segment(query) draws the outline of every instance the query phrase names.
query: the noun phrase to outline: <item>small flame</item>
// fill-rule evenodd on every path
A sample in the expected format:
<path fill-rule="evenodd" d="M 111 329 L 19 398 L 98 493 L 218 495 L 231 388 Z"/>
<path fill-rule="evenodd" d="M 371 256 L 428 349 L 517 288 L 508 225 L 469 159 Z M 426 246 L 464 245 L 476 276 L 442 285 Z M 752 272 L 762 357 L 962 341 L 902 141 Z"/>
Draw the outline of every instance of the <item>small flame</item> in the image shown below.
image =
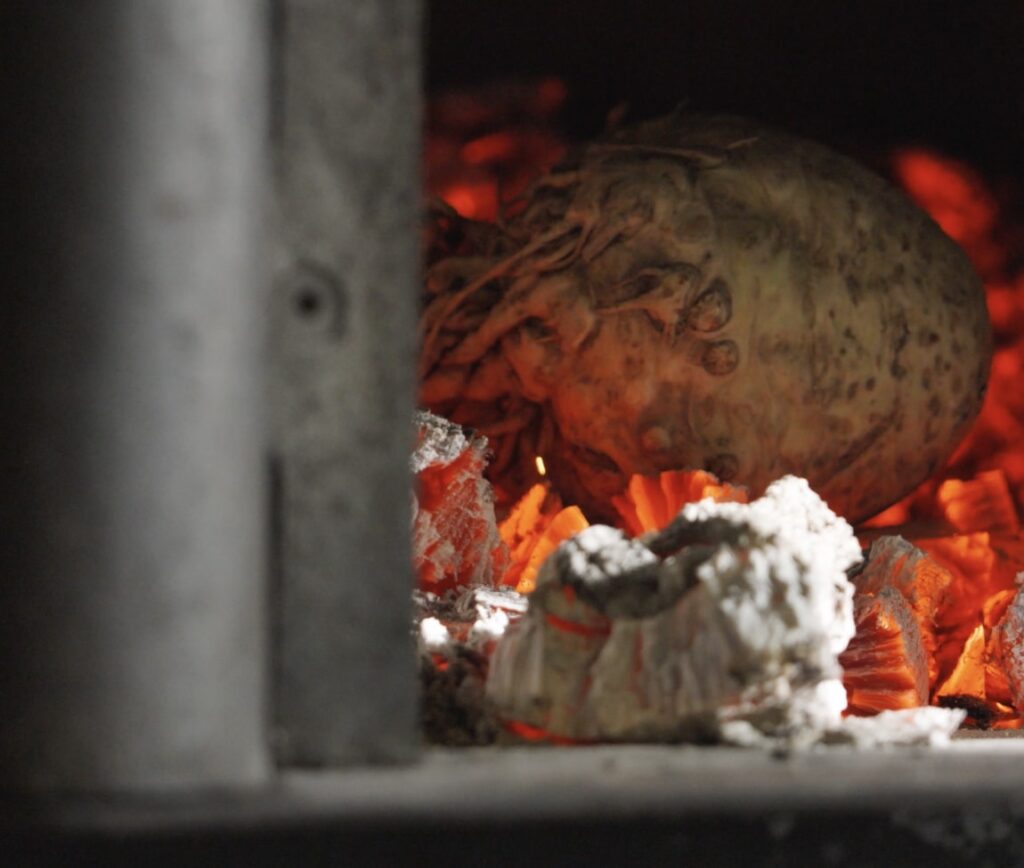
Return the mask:
<path fill-rule="evenodd" d="M 546 476 L 546 468 L 544 460 L 541 456 L 535 456 L 535 464 L 537 471 L 540 476 Z"/>

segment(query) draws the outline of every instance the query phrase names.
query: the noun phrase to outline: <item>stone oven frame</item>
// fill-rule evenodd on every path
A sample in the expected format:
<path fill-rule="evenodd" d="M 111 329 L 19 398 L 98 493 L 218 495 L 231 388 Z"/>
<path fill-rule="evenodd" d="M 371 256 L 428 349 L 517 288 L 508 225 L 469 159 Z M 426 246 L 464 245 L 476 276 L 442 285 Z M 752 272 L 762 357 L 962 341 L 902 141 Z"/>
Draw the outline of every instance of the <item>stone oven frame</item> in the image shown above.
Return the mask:
<path fill-rule="evenodd" d="M 3 401 L 13 448 L 4 449 L 3 692 L 8 710 L 0 727 L 3 838 L 34 860 L 83 854 L 126 862 L 211 856 L 263 861 L 339 856 L 396 863 L 511 864 L 617 858 L 727 862 L 741 857 L 840 864 L 949 864 L 969 855 L 999 863 L 1021 858 L 1022 740 L 962 741 L 952 753 L 836 754 L 783 759 L 723 749 L 641 747 L 420 753 L 409 621 L 408 482 L 418 250 L 421 2 L 413 0 L 95 0 L 61 8 L 26 0 L 4 7 L 5 57 L 15 98 L 4 153 L 17 215 L 6 228 L 10 335 Z"/>

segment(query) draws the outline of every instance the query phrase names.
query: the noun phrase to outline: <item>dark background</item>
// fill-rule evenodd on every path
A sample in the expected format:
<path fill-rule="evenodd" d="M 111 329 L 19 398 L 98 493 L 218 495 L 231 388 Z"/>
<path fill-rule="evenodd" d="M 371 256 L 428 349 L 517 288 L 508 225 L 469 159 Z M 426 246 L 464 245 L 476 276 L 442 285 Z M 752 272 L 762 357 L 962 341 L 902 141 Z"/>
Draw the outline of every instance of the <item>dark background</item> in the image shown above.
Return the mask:
<path fill-rule="evenodd" d="M 728 111 L 756 117 L 863 155 L 895 143 L 926 143 L 971 162 L 990 175 L 1019 175 L 1024 156 L 1024 0 L 929 0 L 778 2 L 747 0 L 429 0 L 426 83 L 430 91 L 506 76 L 553 74 L 566 79 L 570 92 L 564 120 L 571 135 L 588 136 L 600 131 L 609 108 L 626 100 L 635 119 L 664 113 L 683 101 L 695 110 Z"/>

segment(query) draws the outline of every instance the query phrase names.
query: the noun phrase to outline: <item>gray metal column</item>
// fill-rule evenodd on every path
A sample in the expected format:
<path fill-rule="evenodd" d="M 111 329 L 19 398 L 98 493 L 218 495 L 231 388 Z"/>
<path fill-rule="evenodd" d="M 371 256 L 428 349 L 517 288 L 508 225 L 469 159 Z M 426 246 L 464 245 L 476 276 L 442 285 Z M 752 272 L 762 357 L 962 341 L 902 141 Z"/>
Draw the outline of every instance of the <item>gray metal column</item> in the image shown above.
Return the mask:
<path fill-rule="evenodd" d="M 250 784 L 265 777 L 264 519 L 261 355 L 265 310 L 262 208 L 266 183 L 267 12 L 256 0 L 18 0 L 3 4 L 3 63 L 8 92 L 3 120 L 5 183 L 2 394 L 0 612 L 0 786 L 8 788 L 127 790 Z"/>
<path fill-rule="evenodd" d="M 278 0 L 275 124 L 277 198 L 275 284 L 274 440 L 278 461 L 278 518 L 275 731 L 280 761 L 305 765 L 400 759 L 412 755 L 415 739 L 414 655 L 410 637 L 409 462 L 413 400 L 413 331 L 418 294 L 419 0 Z"/>

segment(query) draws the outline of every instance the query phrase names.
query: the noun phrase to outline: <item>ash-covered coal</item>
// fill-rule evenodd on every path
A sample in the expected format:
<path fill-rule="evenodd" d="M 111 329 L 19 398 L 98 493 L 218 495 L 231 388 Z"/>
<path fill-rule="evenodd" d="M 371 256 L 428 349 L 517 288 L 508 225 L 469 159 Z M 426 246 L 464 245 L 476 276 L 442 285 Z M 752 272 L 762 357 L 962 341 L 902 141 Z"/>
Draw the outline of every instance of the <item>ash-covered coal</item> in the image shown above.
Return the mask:
<path fill-rule="evenodd" d="M 417 434 L 417 446 L 410 459 L 410 467 L 415 479 L 415 495 L 412 502 L 412 543 L 414 563 L 421 587 L 438 592 L 460 587 L 497 584 L 507 565 L 508 552 L 499 535 L 495 517 L 491 487 L 483 475 L 487 460 L 487 440 L 431 413 L 419 412 L 414 418 Z"/>
<path fill-rule="evenodd" d="M 845 571 L 860 560 L 860 549 L 849 525 L 831 511 L 801 478 L 785 477 L 769 487 L 764 497 L 750 504 L 703 502 L 687 505 L 665 530 L 634 541 L 612 528 L 595 525 L 561 546 L 543 565 L 526 615 L 510 627 L 495 651 L 486 691 L 502 719 L 564 739 L 584 741 L 673 741 L 706 738 L 750 742 L 754 736 L 808 743 L 838 724 L 846 702 L 837 656 L 853 635 L 852 588 Z"/>

